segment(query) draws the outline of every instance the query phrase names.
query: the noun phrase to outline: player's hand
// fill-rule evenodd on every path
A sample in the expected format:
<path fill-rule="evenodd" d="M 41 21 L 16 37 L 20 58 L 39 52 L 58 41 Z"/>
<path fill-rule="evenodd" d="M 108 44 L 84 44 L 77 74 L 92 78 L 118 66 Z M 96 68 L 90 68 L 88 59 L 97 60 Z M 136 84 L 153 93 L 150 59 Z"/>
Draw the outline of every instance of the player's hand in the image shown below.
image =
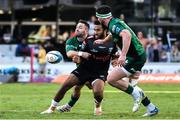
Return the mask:
<path fill-rule="evenodd" d="M 131 79 L 138 79 L 141 73 L 141 71 L 136 71 L 135 73 L 128 77 Z"/>
<path fill-rule="evenodd" d="M 75 63 L 80 63 L 81 61 L 81 60 L 79 56 L 73 56 L 72 61 Z"/>
<path fill-rule="evenodd" d="M 114 58 L 116 59 L 111 60 L 111 64 L 114 68 L 115 67 L 119 64 L 117 64 L 118 62 L 118 58 Z"/>
<path fill-rule="evenodd" d="M 118 59 L 117 65 L 118 64 L 120 66 L 124 66 L 126 63 L 126 56 L 124 55 L 120 55 Z"/>
<path fill-rule="evenodd" d="M 115 57 L 119 57 L 120 56 L 120 52 L 118 51 L 115 53 Z"/>
<path fill-rule="evenodd" d="M 104 44 L 104 40 L 100 39 L 96 40 L 95 39 L 94 44 Z"/>
<path fill-rule="evenodd" d="M 82 56 L 81 57 L 85 59 L 90 59 L 88 58 L 92 55 L 90 53 L 86 52 L 82 52 Z"/>

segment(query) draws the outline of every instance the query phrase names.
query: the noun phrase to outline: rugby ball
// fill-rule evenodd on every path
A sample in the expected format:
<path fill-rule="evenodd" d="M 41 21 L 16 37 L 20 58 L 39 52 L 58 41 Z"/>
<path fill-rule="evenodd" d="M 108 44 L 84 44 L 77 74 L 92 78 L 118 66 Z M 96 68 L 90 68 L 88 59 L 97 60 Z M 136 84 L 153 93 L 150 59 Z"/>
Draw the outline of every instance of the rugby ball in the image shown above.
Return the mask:
<path fill-rule="evenodd" d="M 58 63 L 63 59 L 61 53 L 58 51 L 51 51 L 47 53 L 46 56 L 46 60 L 50 63 L 54 64 Z"/>

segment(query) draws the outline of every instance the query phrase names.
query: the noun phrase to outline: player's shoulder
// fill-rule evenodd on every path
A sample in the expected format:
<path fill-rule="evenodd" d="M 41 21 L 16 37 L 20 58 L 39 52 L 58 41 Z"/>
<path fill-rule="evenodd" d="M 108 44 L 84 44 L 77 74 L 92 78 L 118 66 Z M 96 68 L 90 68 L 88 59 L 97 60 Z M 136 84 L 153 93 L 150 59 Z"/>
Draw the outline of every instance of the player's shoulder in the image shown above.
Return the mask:
<path fill-rule="evenodd" d="M 77 40 L 77 39 L 76 35 L 75 37 L 70 38 L 66 41 L 66 45 L 68 43 L 71 43 Z"/>

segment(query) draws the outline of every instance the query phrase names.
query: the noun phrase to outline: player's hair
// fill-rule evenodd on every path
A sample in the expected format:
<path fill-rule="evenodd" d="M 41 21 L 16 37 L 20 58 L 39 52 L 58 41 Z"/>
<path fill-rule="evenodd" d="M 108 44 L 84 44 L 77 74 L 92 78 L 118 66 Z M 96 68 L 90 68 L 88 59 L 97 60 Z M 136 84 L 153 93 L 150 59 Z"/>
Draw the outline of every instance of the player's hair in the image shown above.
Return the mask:
<path fill-rule="evenodd" d="M 87 21 L 81 19 L 77 22 L 79 23 L 83 23 L 89 30 L 89 23 L 88 25 Z"/>
<path fill-rule="evenodd" d="M 101 24 L 97 19 L 95 22 L 94 20 L 94 25 L 101 25 Z"/>
<path fill-rule="evenodd" d="M 96 17 L 99 17 L 104 18 L 108 17 L 112 15 L 111 12 L 111 8 L 107 5 L 103 5 L 99 6 L 96 10 Z"/>
<path fill-rule="evenodd" d="M 107 28 L 101 23 L 97 20 L 95 22 L 94 20 L 94 25 L 101 25 L 104 30 Z"/>

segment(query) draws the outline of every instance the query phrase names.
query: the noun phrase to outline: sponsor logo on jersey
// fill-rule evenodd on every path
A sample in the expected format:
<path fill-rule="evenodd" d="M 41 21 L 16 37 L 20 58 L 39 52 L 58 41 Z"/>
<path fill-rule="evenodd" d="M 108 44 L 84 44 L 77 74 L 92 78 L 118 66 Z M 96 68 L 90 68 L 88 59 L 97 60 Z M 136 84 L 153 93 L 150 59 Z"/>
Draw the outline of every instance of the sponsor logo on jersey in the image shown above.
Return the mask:
<path fill-rule="evenodd" d="M 113 49 L 113 47 L 110 47 L 108 50 L 109 53 L 111 53 Z"/>
<path fill-rule="evenodd" d="M 98 46 L 98 48 L 103 49 L 107 48 L 104 46 Z"/>
<path fill-rule="evenodd" d="M 94 52 L 98 52 L 98 50 L 92 49 L 89 51 Z"/>

